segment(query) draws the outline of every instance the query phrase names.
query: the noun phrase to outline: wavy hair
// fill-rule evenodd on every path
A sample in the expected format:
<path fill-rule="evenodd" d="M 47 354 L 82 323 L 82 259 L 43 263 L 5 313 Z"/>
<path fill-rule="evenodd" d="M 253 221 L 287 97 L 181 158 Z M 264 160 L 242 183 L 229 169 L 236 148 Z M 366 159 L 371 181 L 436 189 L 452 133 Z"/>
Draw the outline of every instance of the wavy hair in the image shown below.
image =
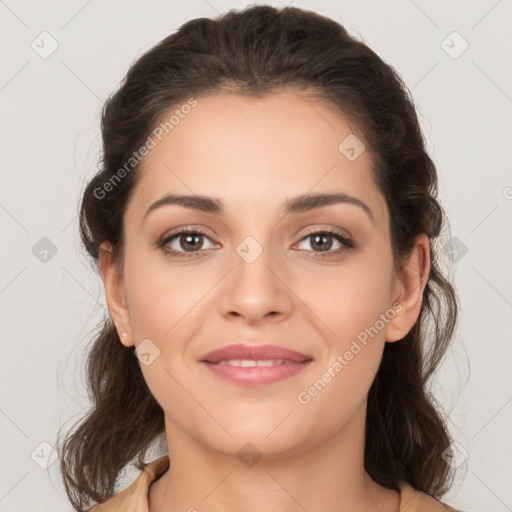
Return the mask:
<path fill-rule="evenodd" d="M 437 198 L 437 170 L 427 151 L 410 92 L 394 69 L 361 41 L 350 35 L 342 25 L 317 13 L 291 7 L 252 6 L 243 10 L 232 10 L 214 19 L 200 18 L 189 21 L 133 62 L 120 86 L 104 104 L 101 123 L 103 148 L 99 171 L 87 185 L 80 202 L 80 232 L 82 241 L 97 270 L 100 243 L 111 242 L 115 261 L 122 259 L 123 219 L 127 201 L 137 182 L 137 164 L 106 194 L 99 193 L 147 139 L 164 115 L 191 97 L 203 96 L 225 90 L 252 97 L 261 96 L 286 87 L 311 92 L 316 99 L 334 108 L 358 127 L 373 158 L 373 175 L 390 211 L 390 229 L 394 263 L 398 269 L 413 247 L 414 237 L 423 232 L 430 238 L 431 267 L 418 320 L 402 341 L 386 343 L 381 364 L 368 395 L 364 461 L 367 472 L 378 484 L 397 490 L 401 480 L 434 497 L 441 497 L 452 485 L 453 474 L 441 455 L 451 442 L 446 423 L 429 391 L 429 380 L 444 356 L 457 324 L 458 300 L 454 289 L 439 267 L 437 240 L 447 220 Z M 93 405 L 87 413 L 58 444 L 61 471 L 68 496 L 75 509 L 80 512 L 94 500 L 99 503 L 112 497 L 120 474 L 132 460 L 142 470 L 149 445 L 165 432 L 163 411 L 148 389 L 133 349 L 123 346 L 109 317 L 104 319 L 97 331 L 86 360 L 88 392 Z"/>

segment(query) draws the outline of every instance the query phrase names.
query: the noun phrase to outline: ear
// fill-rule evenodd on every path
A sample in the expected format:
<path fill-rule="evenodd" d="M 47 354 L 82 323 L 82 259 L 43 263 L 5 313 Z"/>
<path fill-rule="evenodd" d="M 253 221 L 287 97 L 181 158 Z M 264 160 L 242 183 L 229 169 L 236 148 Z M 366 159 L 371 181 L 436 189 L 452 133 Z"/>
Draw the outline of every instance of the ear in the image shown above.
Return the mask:
<path fill-rule="evenodd" d="M 104 285 L 106 299 L 111 318 L 114 324 L 121 342 L 124 346 L 129 347 L 134 345 L 128 309 L 126 302 L 125 295 L 123 277 L 118 267 L 114 262 L 111 244 L 107 242 L 103 242 L 100 246 L 99 251 L 99 266 Z"/>
<path fill-rule="evenodd" d="M 410 254 L 404 262 L 397 276 L 398 282 L 401 286 L 402 292 L 398 301 L 401 307 L 395 307 L 396 315 L 388 322 L 386 330 L 386 341 L 391 342 L 397 341 L 404 338 L 414 325 L 418 318 L 423 300 L 423 294 L 428 278 L 430 271 L 430 241 L 427 235 L 423 233 L 415 237 L 415 244 Z"/>

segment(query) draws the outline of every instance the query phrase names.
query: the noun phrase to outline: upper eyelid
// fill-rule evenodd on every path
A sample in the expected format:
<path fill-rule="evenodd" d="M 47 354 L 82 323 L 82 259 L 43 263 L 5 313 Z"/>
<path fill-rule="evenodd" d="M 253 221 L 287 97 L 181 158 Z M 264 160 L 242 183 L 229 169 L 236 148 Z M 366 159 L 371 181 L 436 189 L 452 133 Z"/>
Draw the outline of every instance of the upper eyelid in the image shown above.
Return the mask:
<path fill-rule="evenodd" d="M 190 228 L 187 227 L 183 228 L 177 228 L 177 231 L 174 231 L 161 237 L 162 244 L 163 243 L 167 242 L 171 239 L 175 238 L 180 235 L 184 233 L 200 234 L 206 237 L 211 239 L 211 236 L 206 233 L 203 229 L 199 228 Z"/>

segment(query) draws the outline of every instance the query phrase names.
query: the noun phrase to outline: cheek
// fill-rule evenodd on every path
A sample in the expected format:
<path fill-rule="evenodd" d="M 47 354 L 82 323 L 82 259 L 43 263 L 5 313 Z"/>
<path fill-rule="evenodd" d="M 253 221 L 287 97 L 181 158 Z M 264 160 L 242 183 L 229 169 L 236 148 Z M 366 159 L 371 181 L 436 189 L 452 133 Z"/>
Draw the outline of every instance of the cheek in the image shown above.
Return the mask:
<path fill-rule="evenodd" d="M 334 337 L 341 346 L 349 340 L 357 338 L 358 335 L 376 324 L 379 331 L 383 330 L 379 318 L 390 308 L 391 264 L 382 261 L 370 262 L 361 259 L 353 260 L 348 264 L 336 270 L 317 272 L 314 279 L 309 279 L 305 274 L 300 278 L 303 286 L 301 296 L 307 297 L 306 303 L 327 328 L 331 338 Z"/>
<path fill-rule="evenodd" d="M 310 394 L 305 388 L 304 402 L 311 400 L 311 413 L 325 411 L 335 423 L 349 410 L 355 410 L 365 398 L 379 368 L 385 343 L 386 326 L 394 316 L 394 310 L 389 311 L 390 305 L 389 301 L 392 278 L 392 260 L 368 254 L 333 273 L 321 275 L 315 286 L 308 284 L 309 305 L 327 327 L 322 329 L 325 334 L 324 358 L 316 373 L 316 380 L 308 384 L 313 387 Z M 329 403 L 339 403 L 344 405 L 340 408 L 329 408 Z"/>
<path fill-rule="evenodd" d="M 160 283 L 153 283 L 151 279 L 145 278 L 143 274 L 138 274 L 131 279 L 127 296 L 131 325 L 136 346 L 143 339 L 148 338 L 153 340 L 160 346 L 159 342 L 172 327 L 176 321 L 174 318 L 178 301 L 176 296 Z"/>
<path fill-rule="evenodd" d="M 313 376 L 300 391 L 296 401 L 303 406 L 303 415 L 312 418 L 321 415 L 326 427 L 335 429 L 346 421 L 360 407 L 366 397 L 380 365 L 385 342 L 385 331 L 386 321 L 381 320 L 381 315 L 386 313 L 388 293 L 387 282 L 382 274 L 377 272 L 361 275 L 347 271 L 346 275 L 340 274 L 338 283 L 326 280 L 324 284 L 324 294 L 318 292 L 312 287 L 310 291 L 311 307 L 322 313 L 322 323 L 329 327 L 321 330 L 325 332 L 324 344 L 321 348 L 322 359 Z"/>
<path fill-rule="evenodd" d="M 183 375 L 183 359 L 186 352 L 187 341 L 194 333 L 195 326 L 202 325 L 199 318 L 200 308 L 194 307 L 205 293 L 204 280 L 200 279 L 199 273 L 185 272 L 166 264 L 141 252 L 139 255 L 135 250 L 125 262 L 125 286 L 131 325 L 136 346 L 146 339 L 150 340 L 158 347 L 149 349 L 151 361 L 148 365 L 140 363 L 142 373 L 151 393 L 164 410 L 184 410 L 192 406 L 179 383 L 186 381 Z"/>
<path fill-rule="evenodd" d="M 172 335 L 181 325 L 180 320 L 186 316 L 187 323 L 195 314 L 195 307 L 207 291 L 207 280 L 202 272 L 196 269 L 192 265 L 180 267 L 171 265 L 162 256 L 142 250 L 137 251 L 132 248 L 131 253 L 127 252 L 125 263 L 125 288 L 131 323 L 136 343 L 146 338 L 154 339 L 159 345 Z"/>

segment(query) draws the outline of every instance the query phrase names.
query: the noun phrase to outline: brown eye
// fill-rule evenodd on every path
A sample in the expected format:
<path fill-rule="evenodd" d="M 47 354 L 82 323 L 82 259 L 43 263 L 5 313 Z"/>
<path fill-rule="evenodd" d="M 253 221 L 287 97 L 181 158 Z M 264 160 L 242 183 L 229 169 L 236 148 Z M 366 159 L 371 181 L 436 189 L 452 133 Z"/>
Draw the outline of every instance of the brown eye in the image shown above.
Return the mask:
<path fill-rule="evenodd" d="M 212 248 L 210 247 L 205 247 L 205 240 L 209 240 L 212 245 L 213 244 L 208 236 L 203 232 L 196 230 L 182 230 L 169 236 L 162 240 L 158 245 L 165 253 L 187 256 L 192 256 L 204 249 Z"/>
<path fill-rule="evenodd" d="M 333 244 L 333 239 L 332 235 L 326 234 L 317 234 L 313 235 L 310 235 L 311 241 L 311 245 L 313 248 L 317 248 L 322 251 L 330 250 Z"/>
<path fill-rule="evenodd" d="M 195 234 L 187 233 L 181 235 L 177 238 L 180 247 L 187 251 L 190 249 L 193 251 L 201 248 L 203 244 L 202 235 L 200 234 Z"/>
<path fill-rule="evenodd" d="M 355 247 L 354 243 L 349 239 L 337 232 L 325 230 L 311 233 L 301 239 L 300 243 L 304 243 L 304 241 L 310 240 L 308 245 L 312 248 L 308 249 L 303 247 L 302 250 L 306 250 L 310 252 L 319 253 L 326 253 L 318 255 L 325 256 L 335 255 Z M 332 247 L 337 244 L 339 247 Z"/>

